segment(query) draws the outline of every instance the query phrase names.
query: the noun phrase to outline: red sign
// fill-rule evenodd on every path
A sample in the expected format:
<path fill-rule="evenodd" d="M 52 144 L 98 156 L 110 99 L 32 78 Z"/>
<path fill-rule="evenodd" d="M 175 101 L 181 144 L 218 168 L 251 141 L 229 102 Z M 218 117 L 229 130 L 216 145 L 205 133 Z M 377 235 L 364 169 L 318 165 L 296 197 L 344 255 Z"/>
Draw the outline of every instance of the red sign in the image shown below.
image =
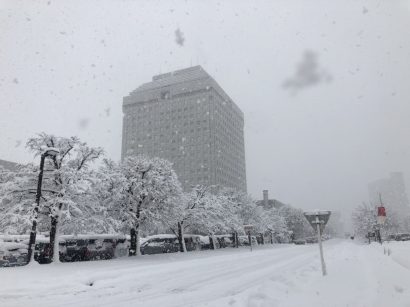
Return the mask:
<path fill-rule="evenodd" d="M 386 216 L 386 212 L 385 207 L 381 206 L 379 207 L 378 208 L 378 216 L 384 216 L 384 217 Z"/>

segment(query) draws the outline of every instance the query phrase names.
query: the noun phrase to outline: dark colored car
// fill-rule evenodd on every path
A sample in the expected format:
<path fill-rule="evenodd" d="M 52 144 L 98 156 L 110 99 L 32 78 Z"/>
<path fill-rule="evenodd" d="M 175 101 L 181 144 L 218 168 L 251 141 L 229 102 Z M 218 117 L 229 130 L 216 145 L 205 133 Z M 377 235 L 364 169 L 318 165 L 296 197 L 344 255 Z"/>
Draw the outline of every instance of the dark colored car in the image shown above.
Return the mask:
<path fill-rule="evenodd" d="M 294 244 L 299 245 L 304 245 L 306 244 L 306 240 L 302 239 L 297 239 L 293 241 Z"/>
<path fill-rule="evenodd" d="M 27 245 L 23 243 L 13 242 L 3 242 L 0 251 L 0 267 L 6 267 L 19 266 L 27 264 Z"/>
<path fill-rule="evenodd" d="M 64 262 L 70 262 L 81 261 L 104 260 L 111 259 L 115 257 L 115 253 L 116 241 L 112 239 L 66 239 L 65 242 L 65 251 L 62 256 Z"/>
<path fill-rule="evenodd" d="M 310 244 L 317 243 L 318 243 L 318 241 L 317 237 L 307 237 L 309 238 L 305 238 L 306 243 Z"/>
<path fill-rule="evenodd" d="M 406 233 L 400 233 L 402 234 L 398 234 L 395 236 L 395 240 L 398 241 L 410 241 L 410 234 Z"/>

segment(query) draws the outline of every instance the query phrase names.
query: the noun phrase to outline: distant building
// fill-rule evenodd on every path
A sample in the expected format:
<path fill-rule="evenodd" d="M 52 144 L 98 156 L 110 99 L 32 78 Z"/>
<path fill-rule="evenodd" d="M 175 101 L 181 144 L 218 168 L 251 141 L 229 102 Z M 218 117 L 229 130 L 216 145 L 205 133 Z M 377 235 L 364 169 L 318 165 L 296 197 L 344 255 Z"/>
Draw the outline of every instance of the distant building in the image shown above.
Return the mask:
<path fill-rule="evenodd" d="M 12 171 L 17 170 L 19 164 L 17 163 L 4 160 L 0 160 L 0 169 L 1 167 L 3 168 L 7 170 L 8 170 Z"/>
<path fill-rule="evenodd" d="M 285 204 L 275 199 L 269 199 L 268 190 L 263 190 L 263 199 L 256 202 L 257 205 L 262 207 L 267 210 L 270 209 L 274 208 L 278 209 L 284 206 L 285 206 Z"/>
<path fill-rule="evenodd" d="M 370 201 L 372 205 L 380 205 L 380 196 L 383 203 L 387 210 L 387 211 L 392 210 L 399 214 L 405 213 L 409 213 L 410 209 L 409 204 L 409 200 L 406 193 L 406 189 L 402 172 L 392 172 L 389 178 L 385 178 L 372 182 L 368 185 L 369 195 Z"/>
<path fill-rule="evenodd" d="M 242 112 L 232 100 L 209 74 L 200 65 L 156 76 L 151 81 L 140 86 L 123 99 L 123 113 L 122 158 L 128 155 L 144 154 L 153 157 L 159 157 L 171 161 L 182 185 L 186 191 L 196 184 L 209 185 L 216 185 L 235 188 L 246 192 L 246 182 L 244 136 L 244 117 Z"/>

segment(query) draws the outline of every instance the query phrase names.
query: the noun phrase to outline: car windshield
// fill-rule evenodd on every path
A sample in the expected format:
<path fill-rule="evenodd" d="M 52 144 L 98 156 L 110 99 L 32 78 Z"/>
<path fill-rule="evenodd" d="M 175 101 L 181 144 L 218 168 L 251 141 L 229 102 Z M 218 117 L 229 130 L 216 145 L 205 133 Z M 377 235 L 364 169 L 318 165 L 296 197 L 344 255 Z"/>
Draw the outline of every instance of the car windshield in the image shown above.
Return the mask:
<path fill-rule="evenodd" d="M 410 0 L 6 0 L 0 0 L 0 306 L 171 306 L 225 307 L 257 306 L 410 307 Z"/>

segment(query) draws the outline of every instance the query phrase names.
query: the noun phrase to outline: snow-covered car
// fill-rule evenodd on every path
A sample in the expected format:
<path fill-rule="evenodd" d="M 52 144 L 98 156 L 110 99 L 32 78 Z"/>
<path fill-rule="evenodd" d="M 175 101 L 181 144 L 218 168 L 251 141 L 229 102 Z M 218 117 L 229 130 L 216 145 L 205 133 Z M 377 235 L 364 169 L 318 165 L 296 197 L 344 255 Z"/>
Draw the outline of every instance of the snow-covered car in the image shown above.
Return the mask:
<path fill-rule="evenodd" d="M 27 244 L 15 242 L 0 242 L 0 267 L 4 267 L 17 266 L 25 265 L 27 262 Z"/>
<path fill-rule="evenodd" d="M 178 239 L 175 235 L 171 234 L 162 234 L 158 235 L 151 236 L 146 238 L 145 242 L 140 247 L 141 254 L 154 254 L 169 253 L 178 252 L 180 249 Z M 201 246 L 201 241 L 199 235 L 184 235 L 185 244 L 187 251 L 199 250 Z"/>
<path fill-rule="evenodd" d="M 222 235 L 215 235 L 215 237 L 217 241 L 219 244 L 219 248 L 234 247 L 234 242 L 233 235 L 229 234 L 226 234 Z"/>
<path fill-rule="evenodd" d="M 249 240 L 248 236 L 238 236 L 239 241 L 239 245 L 242 246 L 249 246 Z M 254 246 L 258 245 L 257 238 L 255 236 L 251 236 L 251 244 Z"/>
<path fill-rule="evenodd" d="M 126 256 L 128 253 L 128 245 L 126 241 L 126 237 L 122 235 L 110 235 L 62 235 L 59 239 L 59 255 L 60 261 L 65 262 L 103 260 Z M 51 248 L 48 237 L 44 239 L 37 240 L 34 259 L 41 264 L 46 264 L 51 262 Z"/>
<path fill-rule="evenodd" d="M 212 237 L 210 236 L 199 236 L 200 238 L 200 249 L 203 250 L 209 250 L 214 248 L 213 246 Z M 217 249 L 221 248 L 220 243 L 221 240 L 218 240 L 215 235 L 215 248 Z"/>
<path fill-rule="evenodd" d="M 63 261 L 69 262 L 74 261 L 81 261 L 104 260 L 113 259 L 113 258 L 127 255 L 128 245 L 127 246 L 125 236 L 117 235 L 80 235 L 76 236 L 61 236 L 64 241 L 63 256 Z"/>

